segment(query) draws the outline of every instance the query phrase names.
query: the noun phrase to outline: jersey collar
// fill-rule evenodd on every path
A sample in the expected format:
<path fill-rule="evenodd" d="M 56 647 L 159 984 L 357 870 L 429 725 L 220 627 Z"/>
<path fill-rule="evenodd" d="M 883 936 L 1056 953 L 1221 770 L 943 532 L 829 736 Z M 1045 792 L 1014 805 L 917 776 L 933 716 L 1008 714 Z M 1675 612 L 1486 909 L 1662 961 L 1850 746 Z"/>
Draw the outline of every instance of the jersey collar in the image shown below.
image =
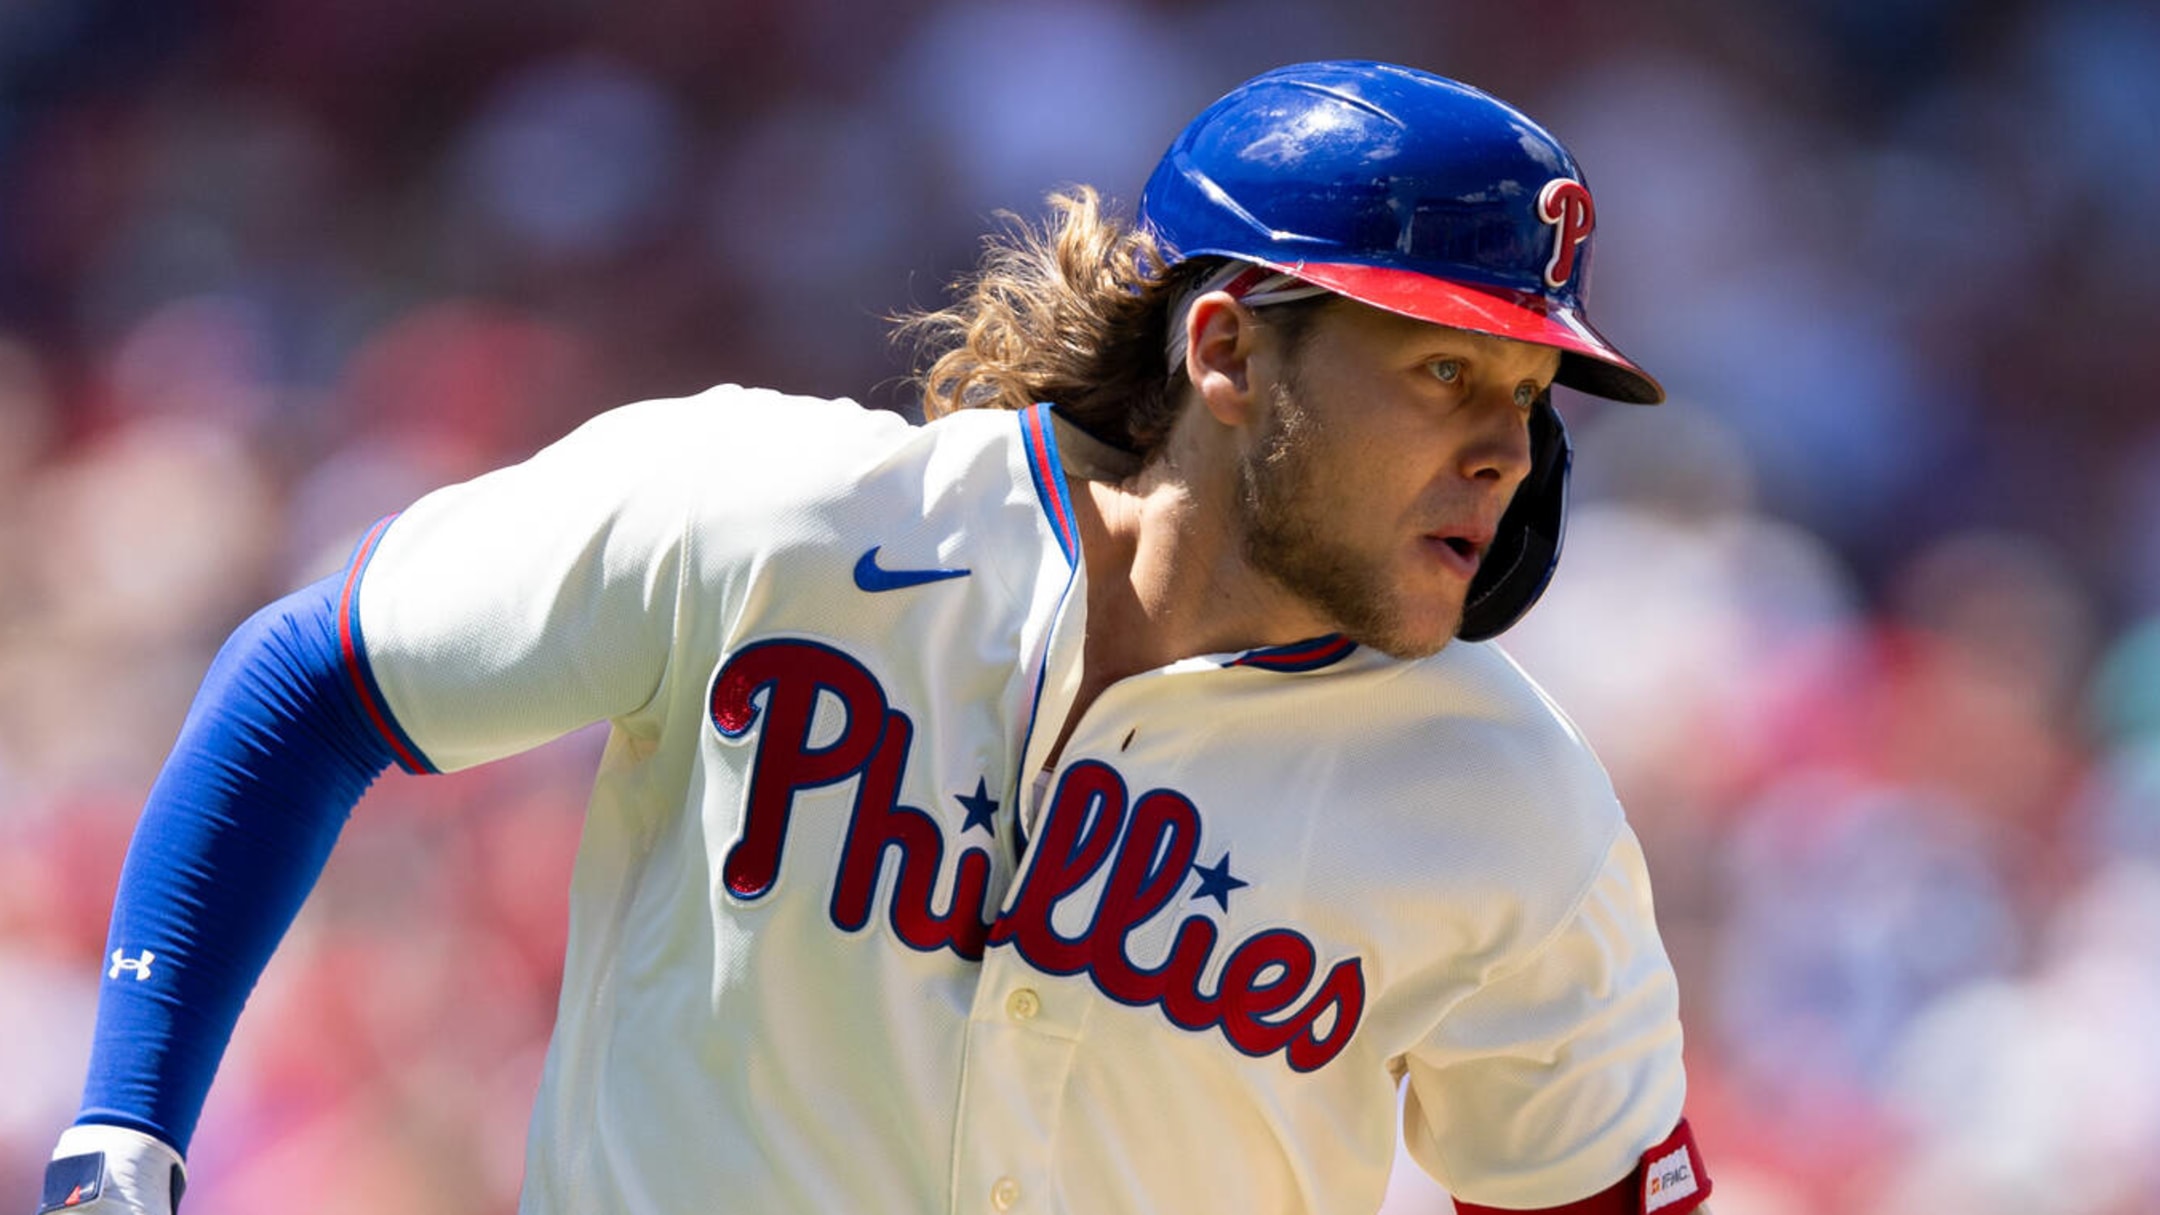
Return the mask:
<path fill-rule="evenodd" d="M 1357 643 L 1336 633 L 1285 645 L 1252 649 L 1222 662 L 1225 667 L 1244 666 L 1273 671 L 1292 673 L 1318 670 L 1340 663 L 1358 649 Z"/>

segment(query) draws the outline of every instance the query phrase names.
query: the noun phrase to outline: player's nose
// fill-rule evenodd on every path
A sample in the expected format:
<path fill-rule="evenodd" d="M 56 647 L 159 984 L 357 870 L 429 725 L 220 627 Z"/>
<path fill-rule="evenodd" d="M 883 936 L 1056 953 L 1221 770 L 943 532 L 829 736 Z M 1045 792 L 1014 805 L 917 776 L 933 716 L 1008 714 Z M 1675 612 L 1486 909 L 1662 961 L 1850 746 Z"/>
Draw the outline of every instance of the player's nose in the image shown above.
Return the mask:
<path fill-rule="evenodd" d="M 1467 412 L 1474 418 L 1473 428 L 1458 457 L 1460 475 L 1470 480 L 1491 483 L 1510 492 L 1528 476 L 1533 459 L 1528 412 L 1517 403 L 1513 387 L 1493 387 L 1479 393 L 1474 409 Z"/>

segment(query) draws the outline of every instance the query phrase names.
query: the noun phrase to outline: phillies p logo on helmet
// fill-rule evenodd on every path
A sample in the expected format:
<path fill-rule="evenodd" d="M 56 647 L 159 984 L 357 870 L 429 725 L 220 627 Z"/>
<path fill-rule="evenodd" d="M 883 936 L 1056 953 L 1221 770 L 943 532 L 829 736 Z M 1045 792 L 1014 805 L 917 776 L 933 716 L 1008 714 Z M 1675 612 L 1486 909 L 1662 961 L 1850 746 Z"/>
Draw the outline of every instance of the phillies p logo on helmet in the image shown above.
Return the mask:
<path fill-rule="evenodd" d="M 1578 247 L 1589 238 L 1595 227 L 1595 208 L 1588 190 L 1581 182 L 1568 178 L 1555 178 L 1546 184 L 1538 197 L 1537 214 L 1541 220 L 1557 229 L 1555 246 L 1544 272 L 1545 282 L 1554 288 L 1565 285 L 1574 271 Z"/>

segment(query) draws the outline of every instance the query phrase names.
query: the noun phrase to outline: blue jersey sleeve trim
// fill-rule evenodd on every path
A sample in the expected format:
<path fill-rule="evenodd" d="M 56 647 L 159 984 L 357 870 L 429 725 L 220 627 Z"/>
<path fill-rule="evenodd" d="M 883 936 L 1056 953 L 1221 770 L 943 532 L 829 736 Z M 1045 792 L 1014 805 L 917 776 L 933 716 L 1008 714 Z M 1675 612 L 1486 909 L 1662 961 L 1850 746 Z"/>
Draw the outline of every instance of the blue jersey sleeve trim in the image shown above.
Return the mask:
<path fill-rule="evenodd" d="M 351 573 L 326 578 L 265 608 L 236 630 L 210 667 L 169 759 L 153 785 L 124 863 L 104 958 L 97 1021 L 79 1122 L 117 1124 L 152 1134 L 185 1153 L 241 1007 L 316 881 L 354 804 L 394 758 L 394 750 L 358 696 L 343 637 Z"/>

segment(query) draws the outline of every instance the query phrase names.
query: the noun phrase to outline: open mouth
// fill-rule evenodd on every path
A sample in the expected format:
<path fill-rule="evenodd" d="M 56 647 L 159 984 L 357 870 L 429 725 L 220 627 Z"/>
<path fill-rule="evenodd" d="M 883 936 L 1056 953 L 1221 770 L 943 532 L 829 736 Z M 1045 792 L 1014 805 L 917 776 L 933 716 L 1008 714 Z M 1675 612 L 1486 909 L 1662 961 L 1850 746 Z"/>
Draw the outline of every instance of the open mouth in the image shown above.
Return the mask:
<path fill-rule="evenodd" d="M 1428 535 L 1427 542 L 1434 545 L 1445 563 L 1463 577 L 1474 576 L 1486 545 L 1471 536 L 1459 535 Z"/>

